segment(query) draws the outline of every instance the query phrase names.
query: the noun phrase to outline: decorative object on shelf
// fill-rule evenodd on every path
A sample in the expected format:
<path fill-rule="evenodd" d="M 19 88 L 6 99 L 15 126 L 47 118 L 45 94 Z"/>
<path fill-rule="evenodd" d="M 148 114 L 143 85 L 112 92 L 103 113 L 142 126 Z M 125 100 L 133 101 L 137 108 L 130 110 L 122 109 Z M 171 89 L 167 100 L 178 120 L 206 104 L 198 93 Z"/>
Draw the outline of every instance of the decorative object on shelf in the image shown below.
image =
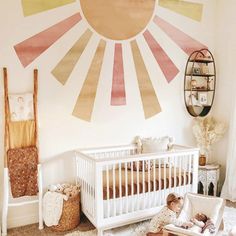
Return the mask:
<path fill-rule="evenodd" d="M 207 49 L 202 49 L 193 52 L 189 57 L 187 62 L 185 71 L 184 90 L 185 104 L 189 114 L 195 117 L 200 116 L 202 117 L 207 115 L 212 107 L 215 93 L 216 81 L 216 72 L 214 59 L 212 53 Z"/>
<path fill-rule="evenodd" d="M 193 79 L 193 80 L 190 81 L 191 90 L 192 89 L 198 88 L 197 87 L 197 81 Z"/>
<path fill-rule="evenodd" d="M 203 92 L 198 92 L 198 99 L 200 103 L 200 104 L 205 105 L 207 105 L 208 104 L 207 93 Z"/>
<path fill-rule="evenodd" d="M 201 155 L 205 155 L 207 159 L 205 163 L 211 163 L 211 145 L 215 143 L 221 139 L 226 131 L 226 124 L 223 122 L 217 121 L 212 117 L 208 117 L 204 118 L 195 118 L 195 121 L 193 127 L 193 133 L 196 139 L 198 146 L 200 149 L 200 153 Z"/>

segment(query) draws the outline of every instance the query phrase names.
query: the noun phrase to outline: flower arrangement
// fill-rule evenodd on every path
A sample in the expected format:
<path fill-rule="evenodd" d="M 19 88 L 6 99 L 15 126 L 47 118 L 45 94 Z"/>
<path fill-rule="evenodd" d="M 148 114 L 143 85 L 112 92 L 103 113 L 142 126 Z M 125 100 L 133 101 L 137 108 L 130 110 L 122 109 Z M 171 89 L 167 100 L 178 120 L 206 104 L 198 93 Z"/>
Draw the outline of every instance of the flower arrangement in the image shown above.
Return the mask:
<path fill-rule="evenodd" d="M 193 127 L 193 133 L 196 139 L 198 146 L 200 149 L 200 154 L 209 156 L 208 157 L 208 163 L 210 158 L 211 157 L 209 157 L 211 149 L 211 145 L 215 143 L 221 139 L 226 131 L 226 124 L 223 122 L 216 121 L 213 117 L 207 117 L 205 118 L 196 118 Z"/>

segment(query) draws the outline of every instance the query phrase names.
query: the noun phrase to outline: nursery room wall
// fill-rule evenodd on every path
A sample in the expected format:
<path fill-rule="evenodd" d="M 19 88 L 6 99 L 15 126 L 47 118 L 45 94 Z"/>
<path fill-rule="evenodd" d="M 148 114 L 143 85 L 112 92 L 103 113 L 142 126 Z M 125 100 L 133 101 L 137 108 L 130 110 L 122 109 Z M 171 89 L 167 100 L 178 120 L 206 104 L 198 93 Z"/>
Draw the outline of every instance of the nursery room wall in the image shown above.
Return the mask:
<path fill-rule="evenodd" d="M 235 100 L 235 91 L 236 87 L 235 78 L 235 71 L 236 43 L 236 32 L 234 29 L 234 23 L 236 19 L 235 12 L 236 6 L 236 2 L 232 0 L 228 0 L 227 3 L 222 0 L 217 1 L 217 22 L 216 35 L 217 35 L 215 55 L 217 62 L 217 85 L 215 101 L 212 113 L 218 120 L 223 121 L 227 124 L 228 128 L 226 133 L 223 138 L 220 142 L 213 145 L 213 155 L 215 159 L 218 163 L 222 165 L 221 171 L 220 184 L 221 186 L 223 184 L 225 176 L 225 168 L 227 161 L 228 147 L 230 131 L 232 125 L 231 120 L 232 115 L 233 111 L 233 103 Z"/>
<path fill-rule="evenodd" d="M 73 150 L 79 148 L 102 146 L 131 143 L 134 137 L 138 135 L 145 137 L 153 136 L 157 137 L 168 135 L 175 137 L 176 144 L 196 145 L 191 128 L 193 118 L 187 113 L 184 102 L 183 89 L 183 82 L 184 72 L 189 50 L 197 46 L 206 46 L 215 54 L 216 22 L 216 1 L 200 0 L 199 1 L 186 1 L 196 8 L 199 14 L 195 16 L 191 15 L 191 11 L 186 11 L 186 2 L 182 1 L 182 8 L 166 5 L 161 1 L 157 1 L 150 20 L 142 31 L 128 39 L 117 40 L 109 39 L 98 33 L 89 25 L 81 10 L 80 1 L 59 1 L 65 4 L 57 4 L 53 7 L 35 9 L 25 5 L 26 1 L 1 1 L 0 6 L 1 27 L 0 48 L 0 67 L 7 67 L 9 76 L 9 91 L 14 94 L 33 90 L 33 68 L 39 68 L 39 95 L 38 100 L 39 140 L 40 162 L 51 161 L 43 165 L 43 178 L 45 186 L 51 183 L 73 180 Z M 66 80 L 64 79 L 60 63 L 88 28 L 91 32 L 90 40 L 84 42 L 85 47 Z M 123 76 L 125 87 L 125 95 L 123 90 L 121 102 L 112 92 L 113 84 L 113 71 L 114 59 L 116 54 L 115 49 L 117 44 L 122 46 L 122 60 L 123 68 L 119 70 Z M 9 227 L 17 226 L 37 222 L 37 205 L 24 208 L 24 217 L 21 208 L 9 212 Z M 83 103 L 82 97 L 86 82 L 92 72 L 97 71 L 97 65 L 93 60 L 96 54 L 102 69 L 96 75 L 97 87 L 93 84 L 92 88 L 97 94 L 92 102 Z M 145 103 L 146 99 L 142 94 L 142 86 L 138 77 L 144 75 L 150 78 L 152 95 L 151 105 L 155 107 L 154 112 L 150 110 L 150 104 Z M 49 30 L 54 26 L 73 16 L 77 16 L 79 11 L 81 18 L 56 38 L 56 32 Z M 1 134 L 4 130 L 3 103 L 3 80 L 1 74 L 1 114 L 0 118 Z M 143 61 L 143 69 L 140 75 L 139 69 L 135 65 L 134 46 L 138 47 L 139 60 Z M 101 41 L 106 43 L 102 57 L 97 50 L 97 47 Z M 3 135 L 0 136 L 1 158 L 4 154 Z M 28 43 L 28 48 L 32 47 L 33 57 L 24 47 Z M 37 47 L 34 45 L 41 42 L 51 44 L 46 48 L 44 44 Z M 159 52 L 167 61 L 155 58 Z M 168 66 L 175 68 L 175 72 L 168 70 Z M 1 176 L 3 168 L 3 157 L 1 159 Z M 26 41 L 33 38 L 38 40 Z M 52 43 L 48 43 L 51 39 Z"/>

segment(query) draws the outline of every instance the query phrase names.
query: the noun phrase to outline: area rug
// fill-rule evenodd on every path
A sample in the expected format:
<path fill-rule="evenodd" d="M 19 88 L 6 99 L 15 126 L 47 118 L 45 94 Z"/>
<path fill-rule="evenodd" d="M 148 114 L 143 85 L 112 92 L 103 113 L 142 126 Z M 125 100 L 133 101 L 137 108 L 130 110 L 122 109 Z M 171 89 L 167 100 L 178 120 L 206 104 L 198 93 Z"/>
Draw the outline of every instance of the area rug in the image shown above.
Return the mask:
<path fill-rule="evenodd" d="M 147 231 L 147 229 L 148 221 L 144 221 L 146 222 L 143 222 L 126 226 L 110 230 L 108 230 L 104 232 L 104 236 L 145 236 Z M 236 226 L 236 208 L 229 207 L 225 207 L 223 218 L 224 220 L 224 230 L 219 232 L 216 236 L 228 236 L 230 231 L 232 230 L 232 228 Z M 78 231 L 68 234 L 65 235 L 67 236 L 97 236 L 97 232 L 96 230 L 92 230 L 90 231 L 84 232 Z"/>

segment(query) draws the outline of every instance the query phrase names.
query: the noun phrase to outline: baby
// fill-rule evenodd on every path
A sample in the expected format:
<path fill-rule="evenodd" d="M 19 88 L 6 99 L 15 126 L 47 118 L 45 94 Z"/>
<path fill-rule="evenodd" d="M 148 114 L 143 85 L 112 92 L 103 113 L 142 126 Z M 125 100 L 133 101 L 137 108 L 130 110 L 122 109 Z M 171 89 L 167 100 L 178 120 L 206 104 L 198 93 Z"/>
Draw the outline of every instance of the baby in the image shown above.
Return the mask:
<path fill-rule="evenodd" d="M 207 230 L 209 230 L 210 233 L 214 233 L 215 232 L 215 228 L 214 224 L 205 214 L 201 213 L 197 213 L 194 217 L 194 218 L 191 219 L 191 222 L 195 225 L 201 228 L 201 233 L 203 233 Z"/>
<path fill-rule="evenodd" d="M 166 204 L 156 216 L 154 216 L 149 225 L 149 231 L 146 236 L 155 236 L 162 235 L 162 230 L 165 225 L 169 224 L 173 224 L 177 226 L 190 227 L 194 226 L 192 222 L 184 222 L 180 220 L 177 219 L 177 216 L 181 209 L 183 204 L 183 198 L 174 193 L 172 193 L 167 196 Z"/>

